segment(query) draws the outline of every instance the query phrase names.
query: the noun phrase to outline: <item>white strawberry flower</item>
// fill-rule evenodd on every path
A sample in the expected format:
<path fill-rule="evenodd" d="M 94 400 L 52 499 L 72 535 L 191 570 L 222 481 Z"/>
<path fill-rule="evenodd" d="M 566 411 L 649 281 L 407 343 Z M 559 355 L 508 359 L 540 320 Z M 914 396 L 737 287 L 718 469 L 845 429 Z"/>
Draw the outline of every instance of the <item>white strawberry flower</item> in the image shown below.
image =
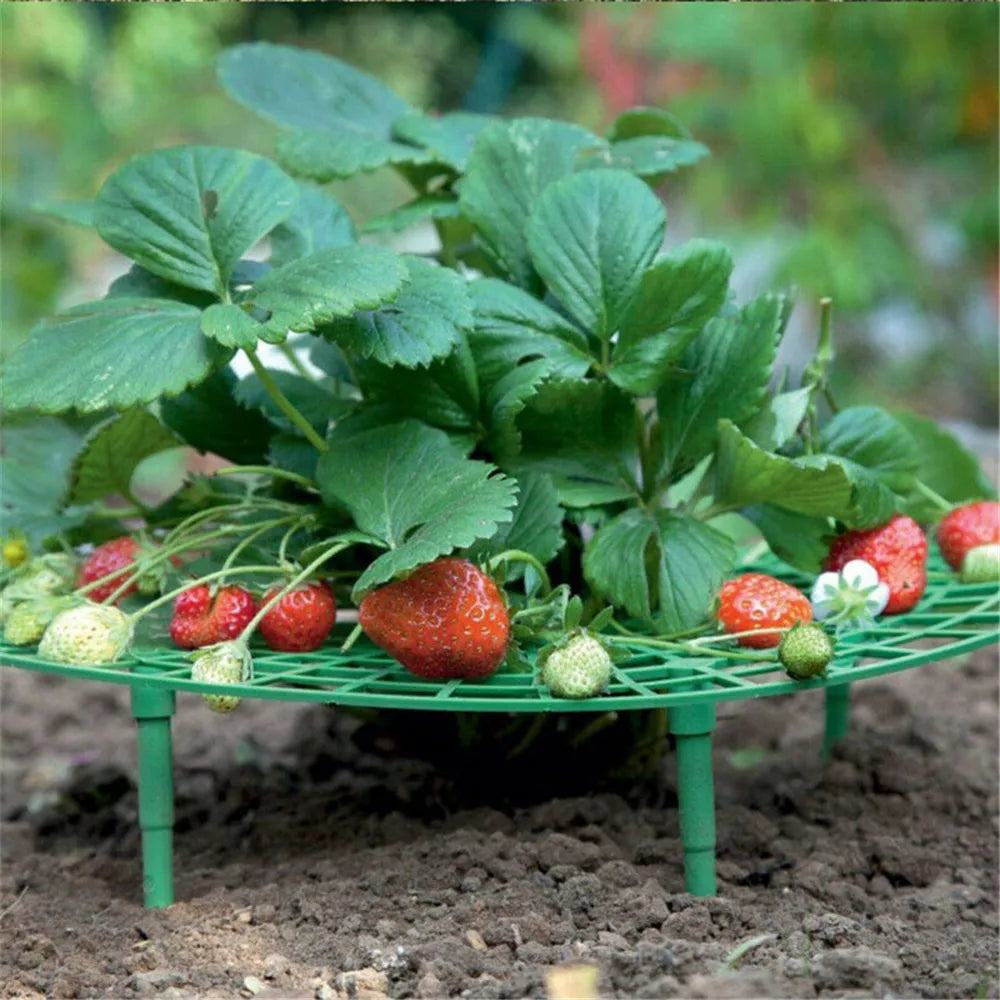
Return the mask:
<path fill-rule="evenodd" d="M 814 619 L 818 621 L 829 620 L 840 626 L 849 625 L 871 625 L 874 619 L 885 609 L 890 596 L 888 586 L 879 580 L 877 570 L 865 560 L 856 559 L 848 561 L 840 571 L 831 571 L 820 574 L 814 584 L 810 595 Z"/>

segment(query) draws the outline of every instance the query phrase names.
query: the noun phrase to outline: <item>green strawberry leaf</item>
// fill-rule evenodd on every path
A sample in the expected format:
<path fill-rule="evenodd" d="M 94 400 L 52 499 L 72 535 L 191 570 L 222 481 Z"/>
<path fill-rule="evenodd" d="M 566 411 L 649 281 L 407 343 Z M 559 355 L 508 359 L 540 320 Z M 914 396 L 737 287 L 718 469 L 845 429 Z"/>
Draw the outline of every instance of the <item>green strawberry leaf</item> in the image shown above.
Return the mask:
<path fill-rule="evenodd" d="M 204 378 L 212 369 L 226 360 L 226 353 L 203 336 L 200 326 L 201 311 L 192 305 L 170 300 L 114 298 L 78 306 L 37 324 L 6 363 L 4 374 L 4 403 L 8 410 L 28 409 L 53 414 L 73 408 L 85 413 L 151 402 L 163 395 L 175 395 Z"/>
<path fill-rule="evenodd" d="M 807 386 L 800 389 L 777 394 L 771 397 L 759 411 L 744 424 L 744 431 L 749 438 L 766 450 L 771 451 L 781 448 L 793 438 L 806 415 L 813 392 L 813 387 Z"/>
<path fill-rule="evenodd" d="M 244 253 L 293 211 L 297 198 L 296 183 L 268 159 L 243 151 L 205 146 L 192 146 L 158 150 L 134 157 L 109 177 L 96 198 L 93 220 L 100 235 L 109 244 L 161 278 L 224 297 L 232 271 Z"/>
<path fill-rule="evenodd" d="M 355 227 L 345 208 L 334 198 L 311 184 L 298 182 L 299 197 L 291 214 L 270 233 L 271 254 L 270 263 L 274 268 L 323 250 L 352 244 L 357 241 Z"/>
<path fill-rule="evenodd" d="M 300 129 L 279 136 L 275 148 L 278 159 L 291 173 L 323 183 L 340 178 L 348 178 L 358 173 L 376 170 L 388 164 L 422 164 L 434 161 L 429 153 L 419 148 L 388 140 L 380 136 L 360 135 L 350 131 L 335 132 L 322 129 Z"/>
<path fill-rule="evenodd" d="M 395 138 L 417 146 L 424 147 L 437 162 L 446 164 L 456 171 L 464 170 L 478 135 L 486 127 L 499 121 L 494 116 L 465 112 L 452 112 L 439 115 L 426 115 L 419 113 L 406 114 L 395 120 L 392 129 Z"/>
<path fill-rule="evenodd" d="M 818 444 L 826 452 L 841 456 L 867 469 L 883 484 L 895 493 L 906 494 L 912 487 L 921 462 L 916 443 L 905 427 L 879 406 L 858 406 L 839 411 L 821 429 Z"/>
<path fill-rule="evenodd" d="M 83 523 L 86 517 L 86 510 L 62 511 L 61 506 L 67 491 L 72 464 L 81 444 L 81 433 L 56 417 L 20 418 L 5 414 L 3 433 L 3 454 L 0 458 L 0 506 L 4 534 L 15 529 L 24 534 L 32 547 L 37 548 L 48 538 Z"/>
<path fill-rule="evenodd" d="M 659 108 L 647 106 L 635 106 L 619 114 L 606 132 L 607 140 L 614 142 L 645 136 L 654 136 L 659 135 L 683 139 L 691 139 L 691 133 L 683 123 L 670 113 Z"/>
<path fill-rule="evenodd" d="M 264 464 L 267 440 L 273 432 L 273 425 L 257 409 L 250 409 L 237 402 L 234 393 L 238 381 L 231 369 L 225 368 L 210 375 L 198 385 L 171 399 L 163 399 L 160 404 L 160 415 L 165 424 L 189 445 L 204 453 L 215 453 L 237 464 Z"/>
<path fill-rule="evenodd" d="M 683 167 L 692 165 L 711 155 L 709 149 L 698 141 L 659 135 L 646 135 L 612 142 L 606 150 L 588 151 L 582 158 L 582 166 L 586 168 L 607 167 L 650 179 L 658 179 Z"/>
<path fill-rule="evenodd" d="M 334 58 L 318 52 L 264 42 L 257 42 L 232 47 L 222 54 L 218 64 L 220 83 L 235 100 L 279 125 L 298 130 L 278 139 L 278 157 L 296 172 L 321 180 L 350 175 L 361 169 L 372 169 L 388 162 L 424 162 L 431 158 L 425 151 L 392 140 L 392 122 L 414 110 L 378 80 Z"/>
<path fill-rule="evenodd" d="M 501 466 L 506 468 L 515 461 L 521 450 L 522 439 L 517 423 L 517 417 L 546 380 L 553 375 L 549 360 L 540 360 L 531 360 L 518 364 L 496 381 L 488 385 L 484 391 L 483 406 L 485 430 L 485 443 L 490 453 Z"/>
<path fill-rule="evenodd" d="M 282 393 L 321 436 L 325 436 L 329 422 L 347 412 L 354 405 L 350 402 L 339 398 L 333 392 L 332 380 L 315 381 L 299 374 L 282 370 L 270 370 L 270 376 Z M 234 391 L 235 400 L 242 406 L 262 413 L 274 427 L 292 434 L 298 433 L 296 426 L 282 411 L 265 387 L 256 373 L 250 373 L 238 382 Z"/>
<path fill-rule="evenodd" d="M 363 358 L 371 358 L 385 365 L 398 365 L 408 368 L 423 366 L 450 353 L 462 335 L 473 323 L 472 304 L 463 278 L 454 271 L 414 257 L 403 257 L 408 277 L 393 300 L 372 311 L 359 311 L 348 319 L 337 321 L 323 328 L 322 335 L 337 342 L 345 351 Z"/>
<path fill-rule="evenodd" d="M 834 517 L 852 528 L 870 527 L 888 520 L 895 508 L 895 496 L 873 473 L 848 459 L 828 454 L 789 458 L 767 452 L 748 438 L 729 420 L 720 421 L 715 467 L 715 499 L 728 505 L 741 506 L 769 502 L 788 510 L 817 517 Z"/>
<path fill-rule="evenodd" d="M 263 42 L 231 46 L 218 57 L 218 72 L 221 85 L 235 100 L 256 113 L 282 126 L 296 128 L 314 128 L 355 133 L 359 136 L 389 136 L 393 121 L 413 109 L 378 80 L 337 59 L 315 51 Z"/>
<path fill-rule="evenodd" d="M 705 240 L 692 240 L 660 259 L 643 273 L 631 305 L 623 319 L 619 336 L 613 351 L 609 378 L 624 389 L 639 394 L 655 392 L 680 359 L 688 345 L 724 304 L 733 263 L 728 250 L 720 244 Z"/>
<path fill-rule="evenodd" d="M 358 309 L 372 309 L 395 298 L 407 279 L 409 273 L 402 259 L 388 249 L 371 246 L 352 245 L 324 249 L 271 271 L 258 280 L 243 302 L 267 315 L 261 324 L 261 339 L 281 343 L 288 331 L 309 332 L 333 319 L 351 317 Z"/>
<path fill-rule="evenodd" d="M 704 622 L 709 616 L 720 586 L 735 564 L 736 550 L 731 540 L 713 528 L 694 519 L 664 510 L 655 511 L 633 508 L 618 515 L 599 529 L 585 548 L 583 563 L 585 577 L 596 592 L 631 615 L 651 624 L 660 632 L 672 633 L 687 630 Z"/>
<path fill-rule="evenodd" d="M 204 308 L 212 304 L 217 300 L 209 293 L 187 288 L 159 277 L 137 265 L 133 265 L 128 271 L 114 280 L 109 287 L 104 300 L 118 298 L 155 299 L 169 299 Z"/>
<path fill-rule="evenodd" d="M 645 268 L 653 261 L 662 244 L 666 218 L 662 204 L 643 182 L 622 171 L 588 171 L 555 181 L 540 194 L 532 210 L 526 234 L 530 256 L 536 270 L 569 313 L 584 329 L 605 342 L 616 332 L 639 287 Z"/>
<path fill-rule="evenodd" d="M 525 228 L 537 197 L 551 183 L 573 172 L 579 150 L 604 144 L 602 140 L 585 130 L 574 125 L 537 118 L 521 118 L 489 125 L 478 134 L 468 161 L 460 192 L 460 206 L 463 214 L 474 226 L 484 248 L 496 267 L 519 286 L 537 291 L 538 283 L 528 251 Z"/>
<path fill-rule="evenodd" d="M 918 480 L 945 499 L 958 504 L 965 502 L 996 497 L 996 491 L 982 470 L 980 461 L 951 434 L 930 420 L 908 412 L 894 413 L 895 418 L 906 430 L 915 443 L 920 461 L 917 476 Z M 926 523 L 938 520 L 943 511 L 918 491 L 906 498 L 903 510 L 916 520 Z"/>
<path fill-rule="evenodd" d="M 509 523 L 501 525 L 492 538 L 476 547 L 475 552 L 485 555 L 493 555 L 509 550 L 521 550 L 535 556 L 543 565 L 551 561 L 562 548 L 565 542 L 562 529 L 564 514 L 552 478 L 540 473 L 526 473 L 517 477 L 519 492 L 513 518 Z M 523 564 L 511 563 L 508 568 L 508 579 L 518 578 L 523 572 Z"/>
<path fill-rule="evenodd" d="M 335 344 L 318 337 L 310 337 L 310 343 L 308 355 L 310 362 L 327 374 L 332 375 L 336 382 L 341 383 L 341 392 L 352 393 L 355 382 L 355 372 L 340 348 Z"/>
<path fill-rule="evenodd" d="M 268 464 L 292 472 L 310 479 L 314 479 L 318 456 L 316 449 L 304 437 L 295 434 L 279 432 L 272 437 L 268 444 L 267 456 Z"/>
<path fill-rule="evenodd" d="M 758 528 L 774 554 L 789 565 L 810 574 L 817 574 L 820 570 L 836 533 L 830 518 L 807 515 L 788 510 L 771 503 L 760 503 L 743 508 L 741 513 Z"/>
<path fill-rule="evenodd" d="M 224 347 L 235 349 L 255 347 L 262 329 L 261 325 L 239 306 L 229 303 L 217 303 L 210 305 L 201 315 L 201 329 L 204 334 Z"/>
<path fill-rule="evenodd" d="M 465 339 L 461 338 L 455 350 L 445 358 L 436 361 L 425 368 L 414 370 L 372 362 L 357 363 L 356 368 L 369 412 L 373 408 L 378 410 L 380 423 L 395 423 L 411 418 L 446 431 L 450 436 L 468 441 L 470 450 L 474 446 L 480 431 L 478 420 L 479 399 L 475 368 Z"/>
<path fill-rule="evenodd" d="M 605 165 L 627 170 L 638 175 L 655 180 L 677 169 L 694 163 L 709 155 L 708 149 L 700 143 L 694 141 L 688 129 L 670 113 L 657 108 L 639 106 L 627 110 L 617 117 L 606 133 L 610 146 L 606 153 L 592 155 L 591 161 L 594 166 Z"/>
<path fill-rule="evenodd" d="M 622 322 L 619 348 L 626 348 L 637 342 L 671 330 L 700 329 L 717 314 L 725 301 L 733 265 L 732 257 L 724 245 L 711 240 L 695 239 L 685 243 L 658 260 L 642 274 L 635 300 Z"/>
<path fill-rule="evenodd" d="M 586 339 L 578 328 L 528 293 L 499 279 L 477 279 L 467 286 L 475 308 L 475 329 L 470 338 L 481 385 L 493 385 L 514 366 L 531 359 L 544 358 L 552 375 L 570 379 L 583 376 L 592 364 Z"/>
<path fill-rule="evenodd" d="M 680 367 L 691 375 L 663 387 L 657 395 L 661 449 L 661 471 L 689 467 L 714 448 L 719 419 L 727 419 L 739 424 L 754 415 L 764 401 L 776 354 L 783 311 L 781 298 L 774 296 L 764 296 L 748 304 L 738 314 L 718 317 L 709 322 L 702 333 L 689 344 L 680 359 Z"/>
<path fill-rule="evenodd" d="M 517 418 L 517 427 L 522 437 L 521 451 L 511 466 L 516 473 L 533 470 L 551 474 L 562 504 L 573 507 L 585 507 L 636 497 L 639 492 L 635 479 L 637 463 L 634 400 L 606 381 L 545 381 L 527 401 Z"/>
<path fill-rule="evenodd" d="M 460 213 L 457 197 L 449 193 L 436 193 L 421 196 L 384 214 L 369 220 L 362 228 L 363 233 L 371 233 L 389 231 L 401 231 L 426 219 L 442 219 L 459 217 Z"/>
<path fill-rule="evenodd" d="M 137 407 L 113 417 L 99 425 L 89 434 L 73 463 L 67 502 L 81 504 L 101 499 L 113 493 L 132 500 L 131 482 L 134 471 L 144 459 L 163 450 L 176 447 L 179 442 L 175 435 L 147 410 Z"/>
<path fill-rule="evenodd" d="M 491 537 L 500 524 L 511 520 L 518 485 L 486 463 L 462 458 L 444 433 L 410 420 L 393 426 L 377 428 L 331 444 L 331 449 L 322 455 L 315 474 L 325 503 L 348 509 L 358 529 L 379 540 L 390 550 L 371 562 L 357 582 L 352 596 L 357 601 L 373 588 L 453 550 L 470 546 L 478 539 Z"/>

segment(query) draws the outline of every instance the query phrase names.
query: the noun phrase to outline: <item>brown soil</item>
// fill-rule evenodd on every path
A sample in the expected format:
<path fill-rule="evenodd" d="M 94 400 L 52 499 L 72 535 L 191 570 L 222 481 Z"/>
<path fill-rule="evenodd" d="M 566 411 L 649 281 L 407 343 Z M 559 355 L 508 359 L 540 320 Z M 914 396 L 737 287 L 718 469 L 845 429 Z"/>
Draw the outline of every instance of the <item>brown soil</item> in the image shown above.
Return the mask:
<path fill-rule="evenodd" d="M 588 777 L 591 758 L 550 750 L 530 766 L 505 769 L 477 752 L 441 755 L 443 720 L 410 719 L 388 731 L 322 707 L 247 702 L 231 717 L 214 716 L 193 696 L 181 696 L 174 728 L 177 795 L 177 905 L 149 912 L 140 905 L 133 732 L 125 690 L 3 669 L 3 811 L 0 994 L 5 997 L 425 997 L 544 997 L 547 969 L 576 961 L 597 965 L 602 997 L 992 997 L 997 995 L 998 861 L 997 653 L 990 650 L 856 686 L 851 735 L 826 767 L 818 756 L 823 704 L 815 693 L 721 707 L 716 744 L 720 895 L 702 900 L 683 893 L 672 753 L 667 748 L 655 777 L 643 782 Z M 417 751 L 421 736 L 435 740 L 435 764 Z"/>

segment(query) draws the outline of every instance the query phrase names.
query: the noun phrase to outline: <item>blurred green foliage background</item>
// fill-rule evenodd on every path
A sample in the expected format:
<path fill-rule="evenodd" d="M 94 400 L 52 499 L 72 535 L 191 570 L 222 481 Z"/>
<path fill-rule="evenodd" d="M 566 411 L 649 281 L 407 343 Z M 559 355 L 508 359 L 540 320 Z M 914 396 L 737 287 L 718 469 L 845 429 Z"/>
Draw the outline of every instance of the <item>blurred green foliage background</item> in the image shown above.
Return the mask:
<path fill-rule="evenodd" d="M 845 403 L 865 400 L 908 405 L 931 416 L 995 424 L 997 415 L 998 117 L 998 6 L 989 4 L 56 4 L 8 3 L 0 6 L 3 53 L 2 351 L 13 349 L 33 322 L 65 303 L 100 294 L 113 254 L 88 232 L 37 214 L 33 207 L 53 198 L 92 198 L 107 172 L 136 151 L 179 143 L 208 142 L 270 153 L 275 131 L 228 100 L 215 82 L 214 57 L 228 44 L 261 38 L 319 49 L 373 73 L 417 106 L 559 117 L 598 129 L 632 103 L 656 104 L 677 113 L 713 152 L 713 159 L 672 177 L 663 187 L 674 242 L 695 234 L 722 238 L 732 244 L 744 295 L 766 287 L 794 287 L 799 305 L 786 359 L 791 367 L 804 363 L 815 328 L 815 302 L 833 296 L 841 355 L 836 388 Z M 361 221 L 408 199 L 406 185 L 397 175 L 384 173 L 334 185 L 334 192 Z"/>

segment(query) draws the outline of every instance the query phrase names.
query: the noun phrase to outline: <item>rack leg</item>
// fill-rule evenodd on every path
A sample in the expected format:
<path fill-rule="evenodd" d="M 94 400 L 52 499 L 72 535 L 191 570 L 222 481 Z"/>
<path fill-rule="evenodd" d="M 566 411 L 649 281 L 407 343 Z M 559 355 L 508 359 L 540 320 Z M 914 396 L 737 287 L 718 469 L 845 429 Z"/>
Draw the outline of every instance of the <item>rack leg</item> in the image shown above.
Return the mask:
<path fill-rule="evenodd" d="M 823 748 L 823 759 L 830 759 L 835 744 L 847 734 L 849 726 L 850 704 L 850 684 L 846 683 L 827 688 L 825 695 L 825 730 Z"/>
<path fill-rule="evenodd" d="M 142 846 L 144 904 L 148 909 L 167 906 L 174 902 L 172 850 L 173 823 L 174 819 L 171 720 L 175 707 L 174 691 L 133 684 L 132 689 L 132 711 L 138 729 L 139 812 Z"/>
<path fill-rule="evenodd" d="M 697 896 L 710 896 L 716 893 L 715 853 L 716 843 L 714 792 L 711 734 L 715 727 L 715 708 L 713 704 L 671 707 L 669 715 L 670 730 L 676 736 L 680 828 L 684 859 L 686 891 Z"/>

